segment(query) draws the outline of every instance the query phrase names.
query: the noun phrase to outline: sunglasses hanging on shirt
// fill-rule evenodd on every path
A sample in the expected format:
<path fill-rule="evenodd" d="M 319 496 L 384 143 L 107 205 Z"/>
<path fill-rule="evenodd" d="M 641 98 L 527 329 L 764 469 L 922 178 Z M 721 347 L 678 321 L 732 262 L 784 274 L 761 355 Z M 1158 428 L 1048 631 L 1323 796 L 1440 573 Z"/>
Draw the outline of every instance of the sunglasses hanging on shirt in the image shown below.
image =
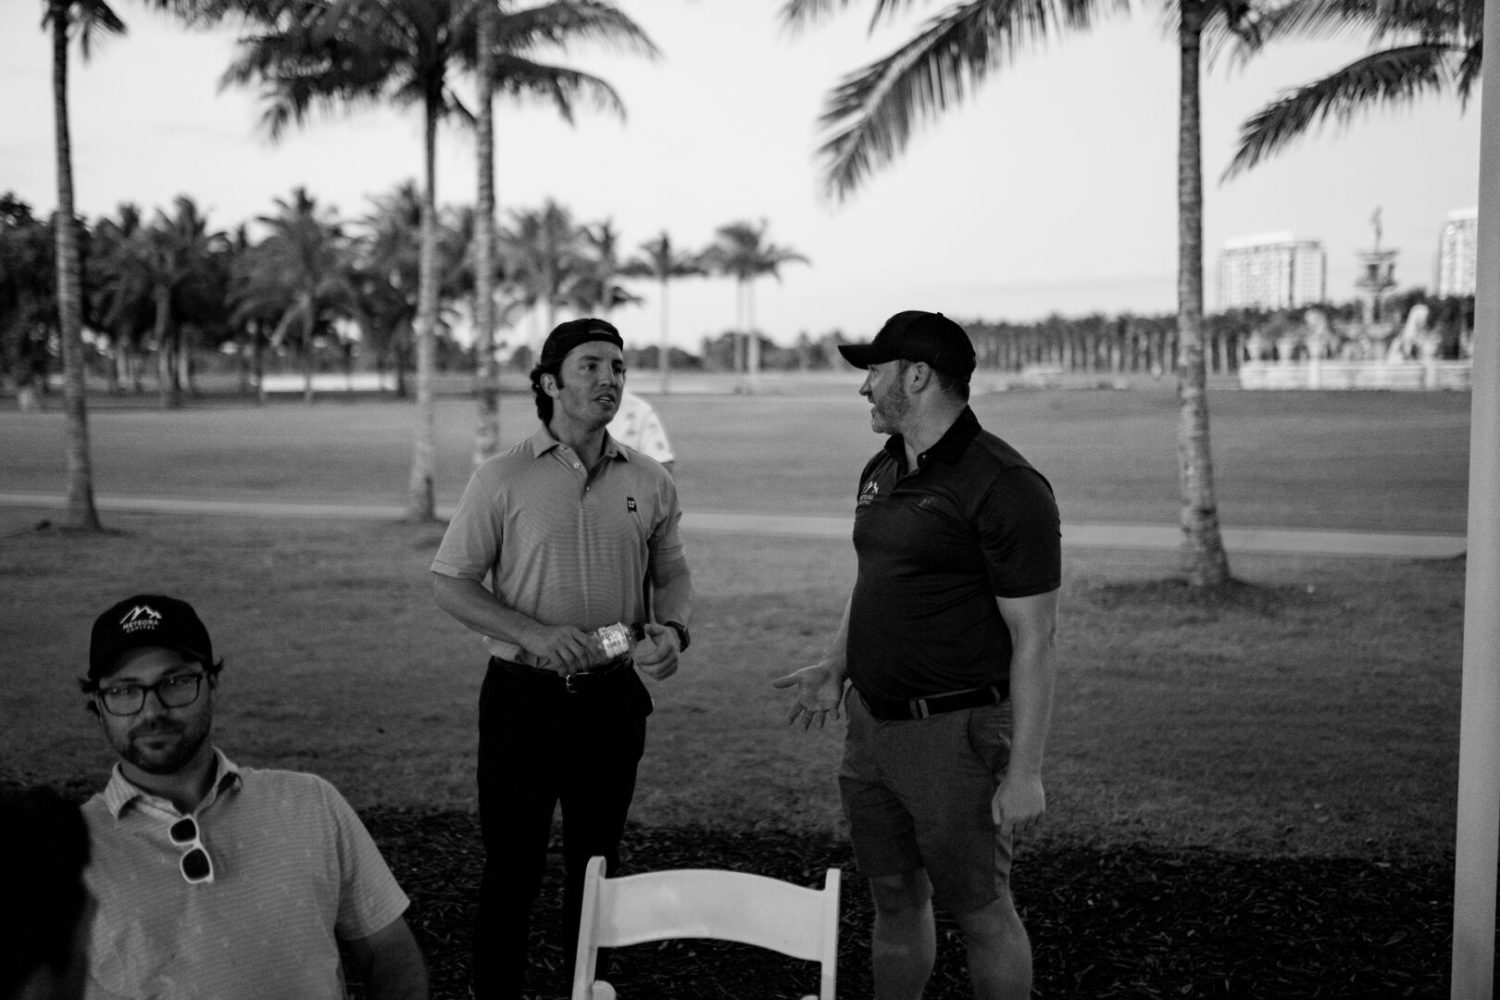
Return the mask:
<path fill-rule="evenodd" d="M 179 868 L 186 882 L 192 884 L 213 883 L 214 872 L 211 858 L 201 838 L 198 825 L 194 817 L 185 817 L 173 823 L 169 829 L 169 837 L 174 845 L 185 850 L 179 860 Z"/>

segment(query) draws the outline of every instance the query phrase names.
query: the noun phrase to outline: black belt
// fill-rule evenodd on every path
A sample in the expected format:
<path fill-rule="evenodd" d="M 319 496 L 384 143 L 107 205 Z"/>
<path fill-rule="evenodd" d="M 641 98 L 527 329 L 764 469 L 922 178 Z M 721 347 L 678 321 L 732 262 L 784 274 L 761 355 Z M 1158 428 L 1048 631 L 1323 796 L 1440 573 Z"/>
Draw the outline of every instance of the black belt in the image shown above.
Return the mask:
<path fill-rule="evenodd" d="M 1008 695 L 995 685 L 985 687 L 929 696 L 908 700 L 875 698 L 859 694 L 872 717 L 880 721 L 893 721 L 922 719 L 942 713 L 997 704 L 1007 699 Z"/>
<path fill-rule="evenodd" d="M 560 684 L 570 694 L 577 694 L 591 689 L 609 676 L 618 674 L 622 670 L 633 666 L 633 657 L 625 655 L 593 668 L 576 672 L 565 676 L 549 668 L 531 665 L 491 656 L 490 665 L 497 665 L 508 673 L 542 681 L 551 681 Z"/>

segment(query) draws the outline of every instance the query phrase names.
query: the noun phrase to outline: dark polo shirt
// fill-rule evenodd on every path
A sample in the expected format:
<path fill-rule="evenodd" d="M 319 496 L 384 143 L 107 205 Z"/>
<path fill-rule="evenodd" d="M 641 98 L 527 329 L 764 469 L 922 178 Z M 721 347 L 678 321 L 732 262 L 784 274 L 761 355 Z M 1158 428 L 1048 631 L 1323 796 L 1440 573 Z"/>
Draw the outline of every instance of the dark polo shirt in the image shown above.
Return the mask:
<path fill-rule="evenodd" d="M 859 568 L 851 601 L 847 653 L 848 675 L 857 690 L 869 697 L 902 700 L 996 684 L 1007 690 L 1012 644 L 995 599 L 1033 596 L 1058 589 L 1061 577 L 1060 518 L 1050 484 L 1010 445 L 984 429 L 967 406 L 943 437 L 918 459 L 917 469 L 907 474 L 903 437 L 895 434 L 867 465 L 861 475 L 853 533 Z"/>

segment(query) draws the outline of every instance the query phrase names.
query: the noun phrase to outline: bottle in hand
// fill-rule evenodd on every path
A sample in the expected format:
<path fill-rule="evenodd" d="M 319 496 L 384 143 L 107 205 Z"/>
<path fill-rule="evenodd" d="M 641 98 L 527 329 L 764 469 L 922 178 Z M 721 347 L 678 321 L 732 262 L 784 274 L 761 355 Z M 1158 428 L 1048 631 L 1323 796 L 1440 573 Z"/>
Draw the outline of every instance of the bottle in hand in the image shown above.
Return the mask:
<path fill-rule="evenodd" d="M 627 654 L 634 648 L 634 644 L 645 638 L 645 632 L 641 623 L 630 623 L 618 622 L 595 630 L 590 635 L 599 650 L 598 659 L 591 658 L 589 668 L 602 665 Z"/>

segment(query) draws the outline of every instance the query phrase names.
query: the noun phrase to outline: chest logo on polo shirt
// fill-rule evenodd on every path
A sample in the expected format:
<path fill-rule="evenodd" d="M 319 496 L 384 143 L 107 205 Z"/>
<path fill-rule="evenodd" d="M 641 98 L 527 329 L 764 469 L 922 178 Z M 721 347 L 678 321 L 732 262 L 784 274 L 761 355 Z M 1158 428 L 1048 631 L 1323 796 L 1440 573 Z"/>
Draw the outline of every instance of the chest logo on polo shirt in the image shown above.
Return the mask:
<path fill-rule="evenodd" d="M 861 489 L 857 499 L 857 507 L 863 507 L 867 506 L 874 501 L 878 493 L 879 488 L 876 480 L 872 479 L 865 483 Z"/>
<path fill-rule="evenodd" d="M 627 509 L 630 512 L 637 512 L 638 508 L 636 499 L 633 497 L 626 497 Z"/>

